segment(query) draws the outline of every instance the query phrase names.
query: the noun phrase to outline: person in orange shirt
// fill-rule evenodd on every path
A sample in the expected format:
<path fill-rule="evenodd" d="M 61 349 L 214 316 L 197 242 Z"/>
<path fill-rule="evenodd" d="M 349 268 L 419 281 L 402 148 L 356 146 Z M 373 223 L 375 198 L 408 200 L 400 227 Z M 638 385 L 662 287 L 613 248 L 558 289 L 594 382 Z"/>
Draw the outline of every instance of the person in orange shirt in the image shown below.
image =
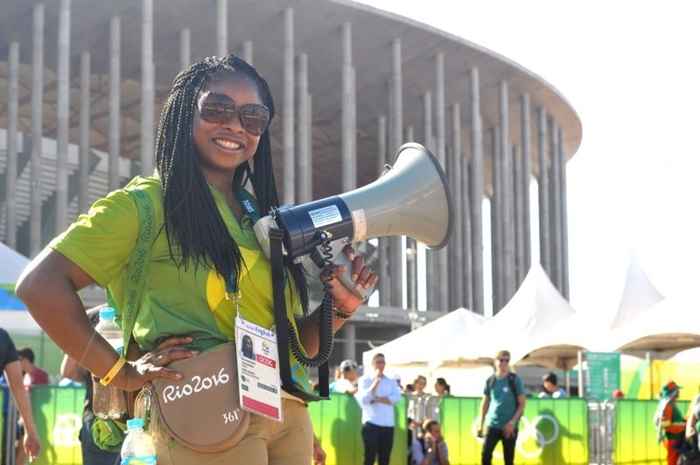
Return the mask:
<path fill-rule="evenodd" d="M 676 403 L 681 387 L 677 385 L 674 381 L 669 381 L 662 389 L 660 395 L 661 396 L 655 417 L 659 439 L 663 441 L 667 451 L 667 465 L 677 465 L 679 454 L 678 447 L 682 441 L 685 433 L 685 420 Z"/>

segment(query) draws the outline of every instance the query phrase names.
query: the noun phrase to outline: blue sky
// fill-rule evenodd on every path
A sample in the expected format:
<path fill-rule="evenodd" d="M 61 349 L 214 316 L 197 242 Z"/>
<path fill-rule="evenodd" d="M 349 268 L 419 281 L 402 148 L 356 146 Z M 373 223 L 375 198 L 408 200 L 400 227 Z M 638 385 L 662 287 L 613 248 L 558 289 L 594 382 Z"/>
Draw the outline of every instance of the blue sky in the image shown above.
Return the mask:
<path fill-rule="evenodd" d="M 666 296 L 685 296 L 695 294 L 697 266 L 700 261 L 700 231 L 696 202 L 700 197 L 698 142 L 700 95 L 700 38 L 697 32 L 698 8 L 695 2 L 669 1 L 568 2 L 537 0 L 527 1 L 450 1 L 412 2 L 393 0 L 363 0 L 373 6 L 416 19 L 452 33 L 504 55 L 543 77 L 563 94 L 578 112 L 583 124 L 583 143 L 568 167 L 571 300 L 574 307 L 581 311 L 612 312 L 618 305 L 630 254 L 635 254 L 657 288 Z"/>

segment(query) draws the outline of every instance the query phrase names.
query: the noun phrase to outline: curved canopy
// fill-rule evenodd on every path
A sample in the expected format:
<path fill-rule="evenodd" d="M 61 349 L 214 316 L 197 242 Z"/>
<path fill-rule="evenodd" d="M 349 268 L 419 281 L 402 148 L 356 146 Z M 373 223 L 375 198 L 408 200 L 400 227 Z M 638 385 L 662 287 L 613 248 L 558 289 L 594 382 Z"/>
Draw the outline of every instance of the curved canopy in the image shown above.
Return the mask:
<path fill-rule="evenodd" d="M 670 356 L 678 352 L 700 346 L 700 320 L 698 316 L 700 309 L 700 304 L 694 301 L 666 298 L 646 311 L 634 321 L 628 323 L 613 334 L 616 349 L 621 352 L 636 355 L 646 352 L 655 352 L 662 356 Z"/>

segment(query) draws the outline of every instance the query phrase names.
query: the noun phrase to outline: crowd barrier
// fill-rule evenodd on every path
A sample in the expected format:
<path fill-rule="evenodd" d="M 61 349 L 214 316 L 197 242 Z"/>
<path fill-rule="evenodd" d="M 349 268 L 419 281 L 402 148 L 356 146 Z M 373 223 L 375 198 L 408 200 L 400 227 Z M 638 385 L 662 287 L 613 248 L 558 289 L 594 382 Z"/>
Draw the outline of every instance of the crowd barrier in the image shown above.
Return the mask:
<path fill-rule="evenodd" d="M 658 442 L 656 429 L 653 422 L 654 415 L 659 401 L 649 400 L 620 400 L 615 402 L 614 411 L 615 411 L 614 438 L 612 458 L 613 463 L 617 465 L 634 465 L 638 464 L 653 465 L 666 465 L 666 452 L 663 446 Z M 685 415 L 688 408 L 689 402 L 685 401 L 679 401 L 678 406 L 681 412 Z"/>
<path fill-rule="evenodd" d="M 579 398 L 558 400 L 544 399 L 529 399 L 521 422 L 516 448 L 516 462 L 520 465 L 540 464 L 547 465 L 588 465 L 588 419 L 586 402 Z M 441 405 L 441 417 L 444 435 L 450 450 L 450 464 L 455 465 L 477 465 L 481 463 L 481 446 L 484 440 L 477 437 L 481 400 L 474 398 L 446 398 Z M 494 454 L 494 464 L 503 464 L 500 444 Z"/>
<path fill-rule="evenodd" d="M 622 400 L 612 403 L 588 404 L 582 399 L 572 398 L 559 400 L 543 399 L 529 399 L 521 424 L 516 450 L 516 462 L 520 465 L 583 465 L 588 463 L 626 465 L 665 465 L 665 451 L 657 441 L 653 420 L 657 401 Z M 77 465 L 81 463 L 80 444 L 78 440 L 83 406 L 84 388 L 42 386 L 33 388 L 31 394 L 34 417 L 44 446 L 41 456 L 33 463 L 37 465 Z M 315 431 L 327 452 L 327 465 L 352 465 L 362 463 L 361 411 L 354 399 L 347 395 L 334 395 L 331 400 L 310 404 L 309 410 Z M 451 465 L 476 465 L 480 464 L 481 442 L 476 433 L 480 411 L 480 399 L 451 397 L 443 400 L 441 407 L 441 417 L 443 432 L 449 447 Z M 395 433 L 391 465 L 405 465 L 408 445 L 405 418 L 406 401 L 402 400 L 396 407 L 397 427 Z M 497 446 L 493 464 L 502 464 L 501 446 Z M 0 390 L 0 401 L 5 405 L 8 396 L 6 390 Z M 679 402 L 679 408 L 685 413 L 689 402 Z M 5 410 L 0 412 L 0 429 L 4 423 Z M 13 432 L 11 428 L 2 430 L 2 438 Z"/>

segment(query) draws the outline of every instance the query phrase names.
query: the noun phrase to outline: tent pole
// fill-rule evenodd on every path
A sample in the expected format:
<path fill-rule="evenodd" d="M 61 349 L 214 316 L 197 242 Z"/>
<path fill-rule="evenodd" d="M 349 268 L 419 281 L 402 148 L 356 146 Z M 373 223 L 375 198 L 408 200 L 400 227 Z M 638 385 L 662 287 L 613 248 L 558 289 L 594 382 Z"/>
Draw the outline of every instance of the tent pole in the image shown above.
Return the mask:
<path fill-rule="evenodd" d="M 648 368 L 649 388 L 650 390 L 649 399 L 652 400 L 654 399 L 654 393 L 653 374 L 651 353 L 646 351 L 646 356 L 645 356 Z"/>
<path fill-rule="evenodd" d="M 571 391 L 571 383 L 570 370 L 565 370 L 565 380 L 567 396 L 569 396 Z"/>
<path fill-rule="evenodd" d="M 583 398 L 585 393 L 584 391 L 583 368 L 583 355 L 582 351 L 578 351 L 578 394 L 580 398 Z"/>

